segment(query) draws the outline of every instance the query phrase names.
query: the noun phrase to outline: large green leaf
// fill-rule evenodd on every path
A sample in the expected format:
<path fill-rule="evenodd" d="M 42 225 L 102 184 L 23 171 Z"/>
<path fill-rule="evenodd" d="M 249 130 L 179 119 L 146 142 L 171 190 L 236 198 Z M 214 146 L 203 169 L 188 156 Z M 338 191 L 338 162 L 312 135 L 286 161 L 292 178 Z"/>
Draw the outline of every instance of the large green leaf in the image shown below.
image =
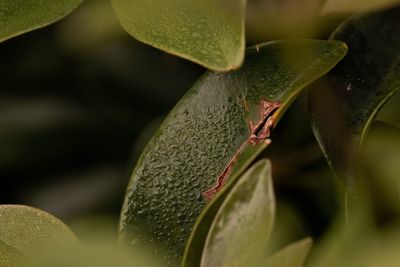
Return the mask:
<path fill-rule="evenodd" d="M 123 206 L 120 227 L 121 239 L 127 243 L 140 245 L 141 240 L 149 240 L 175 252 L 175 256 L 179 258 L 183 251 L 185 241 L 189 235 L 196 219 L 207 202 L 201 194 L 214 185 L 217 178 L 241 148 L 238 158 L 232 169 L 232 176 L 227 182 L 232 182 L 235 176 L 248 166 L 255 156 L 266 147 L 265 143 L 254 145 L 248 144 L 250 134 L 249 121 L 260 122 L 259 106 L 262 99 L 272 102 L 279 101 L 281 105 L 273 115 L 275 125 L 286 109 L 304 87 L 330 70 L 345 54 L 347 49 L 344 43 L 337 41 L 303 40 L 287 40 L 267 43 L 248 50 L 245 64 L 240 70 L 226 73 L 206 72 L 170 113 L 144 150 L 134 169 Z"/>
<path fill-rule="evenodd" d="M 166 1 L 150 0 L 112 0 L 115 11 L 122 25 L 129 34 L 141 41 L 168 52 L 193 61 L 213 70 L 224 71 L 238 68 L 243 62 L 245 41 L 244 34 L 244 17 L 246 1 L 242 0 L 170 0 Z"/>
<path fill-rule="evenodd" d="M 6 245 L 29 257 L 34 257 L 36 252 L 48 247 L 55 247 L 77 243 L 77 240 L 75 236 L 66 225 L 52 215 L 37 209 L 25 206 L 15 205 L 0 205 L 0 242 L 2 242 Z"/>
<path fill-rule="evenodd" d="M 205 266 L 209 267 L 216 266 L 220 267 L 227 266 L 247 266 L 254 261 L 255 258 L 260 258 L 267 244 L 272 227 L 275 215 L 275 200 L 273 190 L 271 174 L 271 165 L 269 161 L 264 160 L 257 163 L 242 176 L 231 190 L 218 211 L 211 225 L 203 250 L 200 266 Z"/>
<path fill-rule="evenodd" d="M 46 26 L 64 17 L 74 10 L 83 0 L 0 0 L 0 42 L 24 33 L 33 30 Z"/>
<path fill-rule="evenodd" d="M 312 238 L 305 238 L 305 239 L 298 241 L 288 245 L 276 252 L 269 258 L 267 259 L 265 263 L 258 266 L 275 267 L 302 267 L 308 253 L 311 248 L 312 244 Z"/>
<path fill-rule="evenodd" d="M 344 180 L 351 188 L 357 176 L 358 153 L 365 134 L 378 111 L 395 91 L 400 88 L 400 6 L 382 11 L 353 16 L 343 23 L 332 35 L 331 39 L 341 40 L 347 43 L 349 47 L 349 52 L 345 59 L 319 83 L 315 85 L 315 90 L 310 91 L 310 108 L 312 128 L 328 161 L 338 177 Z"/>

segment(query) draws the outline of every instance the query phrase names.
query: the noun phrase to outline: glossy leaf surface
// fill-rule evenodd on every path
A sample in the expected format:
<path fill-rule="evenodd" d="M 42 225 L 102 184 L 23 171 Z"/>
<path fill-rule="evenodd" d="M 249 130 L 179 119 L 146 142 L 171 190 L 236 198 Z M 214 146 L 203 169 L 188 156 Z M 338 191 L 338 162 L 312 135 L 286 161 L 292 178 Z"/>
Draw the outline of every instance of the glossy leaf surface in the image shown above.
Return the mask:
<path fill-rule="evenodd" d="M 46 26 L 64 17 L 74 10 L 83 0 L 0 0 L 0 42 L 24 33 L 30 31 Z"/>
<path fill-rule="evenodd" d="M 213 70 L 224 71 L 238 68 L 243 63 L 245 43 L 244 36 L 244 15 L 246 0 L 195 0 L 191 1 L 183 0 L 170 0 L 166 1 L 148 0 L 112 0 L 115 11 L 122 25 L 128 33 L 140 41 L 195 62 Z"/>
<path fill-rule="evenodd" d="M 43 248 L 50 247 L 55 247 L 64 245 L 77 243 L 77 239 L 68 227 L 55 217 L 47 213 L 37 209 L 25 206 L 15 205 L 0 205 L 0 241 L 26 255 L 31 257 L 35 256 L 35 252 Z"/>
<path fill-rule="evenodd" d="M 379 110 L 389 98 L 400 86 L 400 7 L 396 7 L 387 10 L 355 16 L 344 22 L 330 38 L 345 41 L 349 47 L 349 51 L 345 59 L 317 84 L 315 84 L 315 90 L 310 91 L 310 108 L 312 128 L 328 161 L 338 177 L 345 181 L 350 188 L 352 187 L 356 176 L 357 154 L 365 133 Z"/>
<path fill-rule="evenodd" d="M 265 264 L 259 266 L 276 267 L 301 267 L 303 266 L 308 253 L 311 248 L 312 244 L 311 238 L 305 238 L 305 239 L 298 241 L 288 245 L 276 252 L 269 258 L 266 260 Z"/>
<path fill-rule="evenodd" d="M 214 185 L 217 178 L 237 152 L 250 136 L 249 121 L 258 122 L 260 119 L 259 107 L 262 99 L 272 102 L 278 101 L 282 104 L 273 115 L 275 125 L 289 105 L 304 87 L 327 72 L 340 61 L 348 49 L 342 42 L 334 41 L 304 40 L 285 41 L 271 42 L 249 49 L 245 63 L 240 70 L 226 73 L 206 72 L 186 94 L 168 116 L 145 148 L 134 169 L 123 206 L 120 229 L 122 240 L 129 244 L 139 245 L 142 240 L 151 240 L 153 243 L 175 251 L 175 256 L 179 258 L 183 251 L 185 241 L 189 235 L 196 219 L 206 204 L 202 193 Z M 266 145 L 262 143 L 257 145 L 244 145 L 238 161 L 238 169 L 243 170 Z"/>
<path fill-rule="evenodd" d="M 264 160 L 257 163 L 242 176 L 231 190 L 218 211 L 213 221 L 208 234 L 201 259 L 201 266 L 247 266 L 256 258 L 260 258 L 269 239 L 269 236 L 272 229 L 275 213 L 275 202 L 271 174 L 271 165 L 269 161 Z"/>

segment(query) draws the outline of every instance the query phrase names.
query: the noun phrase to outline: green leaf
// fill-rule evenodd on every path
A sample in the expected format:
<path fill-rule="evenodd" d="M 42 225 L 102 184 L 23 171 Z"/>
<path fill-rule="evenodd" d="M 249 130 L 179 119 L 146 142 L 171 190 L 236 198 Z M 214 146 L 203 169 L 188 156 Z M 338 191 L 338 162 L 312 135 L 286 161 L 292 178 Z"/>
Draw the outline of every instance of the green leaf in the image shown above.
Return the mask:
<path fill-rule="evenodd" d="M 382 8 L 390 6 L 400 2 L 399 0 L 327 0 L 324 4 L 321 10 L 322 15 L 328 15 L 334 13 L 348 13 L 367 9 L 370 10 Z"/>
<path fill-rule="evenodd" d="M 245 39 L 244 34 L 244 17 L 246 0 L 195 0 L 191 1 L 181 0 L 160 1 L 156 0 L 112 0 L 116 14 L 125 30 L 138 40 L 168 52 L 193 61 L 210 69 L 221 71 L 225 71 L 238 68 L 242 63 L 244 56 Z"/>
<path fill-rule="evenodd" d="M 332 35 L 331 39 L 341 40 L 347 43 L 349 47 L 349 53 L 343 61 L 321 81 L 315 85 L 315 90 L 310 91 L 310 109 L 312 128 L 328 161 L 336 174 L 340 178 L 351 188 L 357 176 L 358 154 L 365 134 L 378 111 L 400 86 L 400 26 L 400 6 L 382 11 L 354 16 L 345 21 Z"/>
<path fill-rule="evenodd" d="M 17 250 L 21 253 L 30 257 L 34 257 L 36 252 L 43 248 L 50 247 L 55 247 L 64 245 L 77 243 L 77 239 L 67 226 L 53 216 L 47 213 L 37 209 L 25 206 L 17 205 L 0 205 L 0 241 Z"/>
<path fill-rule="evenodd" d="M 250 136 L 249 121 L 258 122 L 260 119 L 259 107 L 262 99 L 272 102 L 277 100 L 282 104 L 273 115 L 275 125 L 283 113 L 304 87 L 330 70 L 345 54 L 347 49 L 344 43 L 337 41 L 303 40 L 287 40 L 267 43 L 248 50 L 245 64 L 240 70 L 226 73 L 206 72 L 186 94 L 168 116 L 145 148 L 133 171 L 123 207 L 120 228 L 122 241 L 140 246 L 141 240 L 150 240 L 155 244 L 160 245 L 172 251 L 177 259 L 182 255 L 184 245 L 198 216 L 207 203 L 201 194 L 214 185 L 218 177 L 238 151 L 242 147 L 227 183 L 233 183 L 234 180 L 266 146 L 266 144 L 249 145 L 248 140 Z"/>
<path fill-rule="evenodd" d="M 195 223 L 185 247 L 185 250 L 182 262 L 182 267 L 189 267 L 200 266 L 200 260 L 202 256 L 204 246 L 208 234 L 215 217 L 220 207 L 233 186 L 235 181 L 241 177 L 239 176 L 248 165 L 248 162 L 252 162 L 256 157 L 266 146 L 258 146 L 258 150 L 247 150 L 241 154 L 237 161 L 233 172 L 230 177 L 231 181 L 227 183 L 220 193 L 215 196 L 212 200 L 203 210 L 197 219 L 196 223 Z"/>
<path fill-rule="evenodd" d="M 273 190 L 271 174 L 271 166 L 270 162 L 266 160 L 262 160 L 249 169 L 238 181 L 229 193 L 217 213 L 212 223 L 205 243 L 200 266 L 247 266 L 256 258 L 260 258 L 267 244 L 273 225 L 275 214 L 275 200 Z"/>
<path fill-rule="evenodd" d="M 274 267 L 302 267 L 312 245 L 312 238 L 305 238 L 305 239 L 295 242 L 286 246 L 272 255 L 271 257 L 267 259 L 265 264 L 261 266 Z"/>
<path fill-rule="evenodd" d="M 76 8 L 84 0 L 0 0 L 0 42 L 16 36 L 48 25 L 61 19 L 66 16 Z"/>
<path fill-rule="evenodd" d="M 389 217 L 385 214 L 397 214 L 400 209 L 400 165 L 398 164 L 400 161 L 400 128 L 390 124 L 379 121 L 374 121 L 367 135 L 366 135 L 361 154 L 364 168 L 368 174 L 368 184 L 370 184 L 369 194 L 375 206 L 379 207 L 379 211 Z M 374 193 L 379 191 L 379 194 Z"/>
<path fill-rule="evenodd" d="M 26 258 L 26 256 L 13 247 L 7 245 L 7 244 L 0 240 L 0 266 L 18 266 L 23 263 Z"/>
<path fill-rule="evenodd" d="M 123 267 L 158 267 L 163 266 L 162 261 L 153 257 L 147 257 L 145 250 L 136 251 L 133 254 L 132 251 L 117 245 L 114 240 L 112 241 L 99 240 L 95 243 L 85 244 L 85 246 L 73 247 L 51 248 L 38 254 L 38 255 L 35 259 L 28 262 L 29 263 L 21 266 L 26 267 L 100 267 L 98 266 L 106 267 L 110 266 Z"/>

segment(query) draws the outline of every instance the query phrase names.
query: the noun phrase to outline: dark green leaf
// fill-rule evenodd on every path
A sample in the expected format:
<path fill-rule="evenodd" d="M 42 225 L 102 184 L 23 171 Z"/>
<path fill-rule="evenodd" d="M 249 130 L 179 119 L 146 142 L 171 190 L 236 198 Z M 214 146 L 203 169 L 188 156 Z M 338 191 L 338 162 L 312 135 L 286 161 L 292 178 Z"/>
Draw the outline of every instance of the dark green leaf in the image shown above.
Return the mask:
<path fill-rule="evenodd" d="M 155 0 L 112 0 L 115 11 L 122 25 L 129 34 L 141 41 L 168 52 L 193 61 L 213 70 L 224 71 L 238 68 L 243 62 L 245 42 L 244 35 L 244 15 L 246 0 L 196 0 L 192 1 L 182 0 L 159 1 Z"/>
<path fill-rule="evenodd" d="M 230 191 L 217 213 L 212 223 L 205 243 L 200 266 L 214 267 L 233 266 L 248 266 L 256 258 L 260 258 L 267 244 L 274 220 L 275 214 L 275 200 L 273 190 L 271 174 L 271 165 L 269 161 L 264 160 L 257 163 L 242 176 Z"/>
<path fill-rule="evenodd" d="M 312 245 L 312 238 L 305 238 L 305 239 L 295 242 L 286 246 L 272 255 L 271 257 L 266 260 L 265 264 L 258 266 L 273 267 L 302 267 L 309 251 Z"/>
<path fill-rule="evenodd" d="M 354 16 L 342 24 L 333 34 L 331 39 L 341 40 L 347 43 L 349 47 L 349 53 L 343 61 L 321 81 L 314 86 L 316 90 L 310 91 L 310 108 L 312 128 L 328 161 L 338 177 L 346 181 L 349 187 L 353 185 L 358 164 L 357 155 L 365 133 L 379 110 L 389 98 L 400 86 L 400 6 L 382 11 Z"/>
<path fill-rule="evenodd" d="M 213 186 L 219 176 L 242 146 L 242 150 L 231 172 L 230 183 L 266 147 L 265 143 L 249 146 L 248 141 L 250 136 L 249 121 L 260 122 L 259 106 L 262 99 L 272 102 L 277 100 L 282 104 L 273 115 L 275 125 L 286 109 L 304 87 L 327 72 L 342 59 L 347 50 L 344 43 L 336 41 L 302 40 L 268 42 L 249 50 L 245 64 L 240 70 L 226 73 L 207 72 L 187 93 L 170 113 L 144 150 L 134 170 L 127 192 L 121 218 L 121 239 L 127 243 L 140 245 L 141 240 L 150 240 L 174 251 L 177 258 L 181 256 L 185 241 L 190 233 L 194 223 L 206 203 L 202 193 Z"/>
<path fill-rule="evenodd" d="M 77 243 L 77 239 L 68 227 L 55 217 L 47 213 L 37 209 L 25 206 L 15 205 L 0 205 L 0 241 L 26 255 L 31 257 L 35 256 L 35 252 L 43 248 L 50 247 L 56 247 L 58 246 Z"/>
<path fill-rule="evenodd" d="M 74 10 L 83 0 L 0 0 L 0 42 L 24 33 L 30 31 L 46 26 L 64 17 Z"/>

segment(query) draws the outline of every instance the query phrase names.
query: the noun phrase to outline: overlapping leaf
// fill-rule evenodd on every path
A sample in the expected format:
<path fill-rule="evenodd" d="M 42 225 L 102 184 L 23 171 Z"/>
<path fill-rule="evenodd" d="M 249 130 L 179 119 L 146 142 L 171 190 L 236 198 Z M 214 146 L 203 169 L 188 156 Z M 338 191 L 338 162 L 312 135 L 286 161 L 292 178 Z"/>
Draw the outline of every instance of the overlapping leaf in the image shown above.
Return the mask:
<path fill-rule="evenodd" d="M 301 40 L 289 40 L 266 43 L 248 50 L 246 62 L 240 70 L 221 74 L 208 72 L 194 85 L 171 112 L 145 148 L 134 170 L 127 192 L 121 218 L 121 240 L 126 243 L 140 246 L 142 240 L 146 240 L 172 251 L 167 258 L 179 258 L 183 251 L 184 245 L 196 219 L 207 202 L 201 194 L 215 184 L 217 178 L 250 135 L 249 126 L 250 121 L 256 122 L 260 121 L 259 106 L 262 99 L 272 102 L 279 101 L 282 106 L 273 114 L 275 125 L 286 109 L 304 87 L 327 72 L 340 61 L 347 51 L 345 44 L 337 41 Z M 245 145 L 234 166 L 228 182 L 232 180 L 267 146 L 263 143 L 256 145 Z"/>
<path fill-rule="evenodd" d="M 312 243 L 310 237 L 286 246 L 269 257 L 263 255 L 271 233 L 275 216 L 275 201 L 271 173 L 271 166 L 269 160 L 261 160 L 250 168 L 229 191 L 226 197 L 217 196 L 218 200 L 212 203 L 204 210 L 195 226 L 188 243 L 181 267 L 218 266 L 253 266 L 290 267 L 302 267 Z"/>
<path fill-rule="evenodd" d="M 353 16 L 343 23 L 333 34 L 331 39 L 342 40 L 349 46 L 349 53 L 343 61 L 321 81 L 315 85 L 315 89 L 310 94 L 310 108 L 312 128 L 321 146 L 323 151 L 335 173 L 351 187 L 357 177 L 358 153 L 365 134 L 378 111 L 392 94 L 400 88 L 400 5 L 386 10 Z"/>
<path fill-rule="evenodd" d="M 275 200 L 273 190 L 271 175 L 271 167 L 269 161 L 260 161 L 241 177 L 229 193 L 216 215 L 211 225 L 205 244 L 201 260 L 201 266 L 245 266 L 254 259 L 260 257 L 267 243 L 272 228 L 275 215 Z"/>
<path fill-rule="evenodd" d="M 48 25 L 64 17 L 74 10 L 83 0 L 0 0 L 0 42 L 29 31 L 37 29 Z"/>

